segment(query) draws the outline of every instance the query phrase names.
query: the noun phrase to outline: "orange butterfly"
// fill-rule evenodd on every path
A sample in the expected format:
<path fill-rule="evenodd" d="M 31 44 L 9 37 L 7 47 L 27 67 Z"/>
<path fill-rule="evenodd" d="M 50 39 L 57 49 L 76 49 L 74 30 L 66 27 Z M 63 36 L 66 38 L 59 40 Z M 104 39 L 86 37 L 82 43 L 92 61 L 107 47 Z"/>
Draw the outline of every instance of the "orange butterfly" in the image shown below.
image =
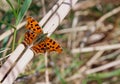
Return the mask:
<path fill-rule="evenodd" d="M 52 39 L 48 37 L 47 38 L 47 34 L 44 34 L 42 29 L 39 25 L 37 21 L 31 17 L 27 17 L 27 21 L 26 28 L 29 30 L 25 33 L 25 37 L 23 43 L 27 46 L 31 45 L 33 43 L 34 45 L 34 43 L 36 44 L 31 47 L 31 48 L 34 52 L 39 53 L 45 53 L 47 51 L 48 52 L 55 51 L 59 53 L 63 52 L 62 51 L 62 49 L 58 43 Z"/>

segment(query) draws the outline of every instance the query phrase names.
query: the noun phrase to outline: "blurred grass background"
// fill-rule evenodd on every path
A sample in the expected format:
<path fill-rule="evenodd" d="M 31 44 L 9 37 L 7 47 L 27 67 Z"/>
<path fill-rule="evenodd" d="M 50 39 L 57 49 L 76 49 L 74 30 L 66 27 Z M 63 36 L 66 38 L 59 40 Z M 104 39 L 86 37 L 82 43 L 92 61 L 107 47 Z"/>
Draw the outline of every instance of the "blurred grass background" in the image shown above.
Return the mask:
<path fill-rule="evenodd" d="M 86 71 L 93 70 L 98 67 L 100 67 L 110 63 L 115 62 L 120 60 L 120 49 L 109 50 L 103 51 L 97 59 L 93 61 L 93 63 L 89 65 L 89 60 L 102 50 L 86 52 L 82 53 L 83 52 L 72 53 L 72 49 L 80 48 L 105 45 L 112 44 L 119 44 L 120 40 L 120 12 L 117 13 L 112 15 L 108 18 L 101 22 L 102 23 L 98 28 L 96 27 L 95 29 L 90 26 L 94 25 L 97 20 L 109 12 L 120 6 L 120 0 L 106 0 L 102 1 L 98 0 L 80 0 L 72 9 L 66 18 L 65 18 L 51 37 L 59 42 L 63 48 L 63 52 L 60 54 L 54 53 L 54 52 L 49 54 L 48 62 L 48 66 L 50 83 L 53 84 L 120 84 L 120 66 L 119 64 L 115 66 L 105 69 L 89 74 L 86 73 Z M 17 45 L 21 43 L 24 37 L 25 29 L 25 27 L 21 28 L 20 30 L 16 30 L 16 26 L 23 21 L 25 21 L 25 15 L 29 15 L 33 17 L 38 21 L 54 6 L 57 1 L 58 0 L 1 0 L 0 3 L 0 35 L 8 30 L 12 28 L 14 29 L 14 33 L 11 35 L 5 38 L 0 43 L 0 51 L 1 51 L 7 48 L 11 48 L 7 51 L 3 51 L 5 52 L 0 53 L 0 57 L 2 60 L 0 60 L 1 66 L 5 61 L 7 58 L 3 59 L 5 57 L 13 51 Z M 44 55 L 38 55 L 29 63 L 24 73 L 23 73 L 16 79 L 15 84 L 40 84 L 44 82 L 45 80 L 45 64 Z M 81 28 L 84 26 L 88 28 L 85 30 L 76 30 Z M 71 31 L 72 29 L 76 32 Z"/>

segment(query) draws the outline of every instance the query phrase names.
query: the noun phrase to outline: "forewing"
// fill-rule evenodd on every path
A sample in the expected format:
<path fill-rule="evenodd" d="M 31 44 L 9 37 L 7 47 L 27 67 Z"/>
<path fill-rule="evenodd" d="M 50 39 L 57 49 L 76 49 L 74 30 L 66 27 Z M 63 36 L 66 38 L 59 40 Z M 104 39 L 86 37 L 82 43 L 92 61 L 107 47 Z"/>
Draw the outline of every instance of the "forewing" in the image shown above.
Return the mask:
<path fill-rule="evenodd" d="M 31 17 L 27 17 L 27 22 L 26 27 L 28 30 L 25 34 L 23 43 L 26 45 L 28 45 L 32 44 L 32 42 L 36 39 L 38 35 L 43 33 L 42 29 L 39 25 L 37 21 Z"/>
<path fill-rule="evenodd" d="M 37 21 L 33 18 L 29 16 L 28 15 L 27 20 L 26 28 L 32 31 L 33 32 L 37 33 L 38 34 L 42 34 L 43 33 L 42 29 L 39 25 Z"/>

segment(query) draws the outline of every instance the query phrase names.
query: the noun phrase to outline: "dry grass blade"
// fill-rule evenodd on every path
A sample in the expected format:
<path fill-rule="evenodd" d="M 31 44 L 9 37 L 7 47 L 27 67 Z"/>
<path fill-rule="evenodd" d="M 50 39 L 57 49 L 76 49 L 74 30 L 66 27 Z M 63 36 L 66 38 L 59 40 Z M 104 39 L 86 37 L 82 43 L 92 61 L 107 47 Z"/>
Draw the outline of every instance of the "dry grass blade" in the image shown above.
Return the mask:
<path fill-rule="evenodd" d="M 49 78 L 48 65 L 48 53 L 46 51 L 45 56 L 45 68 L 46 66 L 45 76 L 46 84 L 50 84 Z"/>
<path fill-rule="evenodd" d="M 120 6 L 116 8 L 104 15 L 97 21 L 96 20 L 96 24 L 98 27 L 102 24 L 100 23 L 103 23 L 103 21 L 112 16 L 120 12 Z"/>
<path fill-rule="evenodd" d="M 8 50 L 10 50 L 10 48 L 6 48 L 6 49 L 0 51 L 0 53 L 4 52 Z"/>
<path fill-rule="evenodd" d="M 102 66 L 92 69 L 90 69 L 85 72 L 86 74 L 90 74 L 94 73 L 105 70 L 114 66 L 116 66 L 120 64 L 120 60 L 116 60 L 116 61 L 111 62 Z"/>
<path fill-rule="evenodd" d="M 82 32 L 88 30 L 89 30 L 88 26 L 81 26 L 73 28 L 68 28 L 60 30 L 55 32 L 57 34 L 69 33 L 74 32 Z"/>
<path fill-rule="evenodd" d="M 100 46 L 93 47 L 89 47 L 83 48 L 72 49 L 72 53 L 77 53 L 81 52 L 82 53 L 89 52 L 102 50 L 106 50 L 119 49 L 120 48 L 120 44 L 114 44 L 110 45 Z"/>

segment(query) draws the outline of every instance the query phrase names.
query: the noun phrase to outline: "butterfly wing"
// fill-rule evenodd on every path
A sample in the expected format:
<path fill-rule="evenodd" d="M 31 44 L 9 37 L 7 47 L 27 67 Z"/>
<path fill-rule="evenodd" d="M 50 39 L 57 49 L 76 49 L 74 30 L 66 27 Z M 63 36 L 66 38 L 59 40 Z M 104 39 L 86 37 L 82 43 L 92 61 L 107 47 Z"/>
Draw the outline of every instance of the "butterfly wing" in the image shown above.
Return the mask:
<path fill-rule="evenodd" d="M 31 17 L 27 17 L 27 22 L 26 27 L 28 30 L 25 34 L 24 41 L 22 42 L 26 45 L 28 45 L 32 44 L 32 42 L 36 39 L 38 35 L 43 33 L 42 29 L 39 25 L 37 21 Z"/>
<path fill-rule="evenodd" d="M 40 42 L 32 47 L 32 50 L 37 53 L 45 53 L 46 51 L 50 52 L 55 51 L 59 53 L 63 52 L 62 51 L 62 49 L 59 44 L 55 41 L 47 37 L 46 37 L 44 41 Z"/>
<path fill-rule="evenodd" d="M 46 46 L 45 41 L 41 41 L 43 42 L 38 42 L 40 43 L 36 44 L 30 48 L 36 53 L 45 53 L 46 51 Z"/>
<path fill-rule="evenodd" d="M 48 37 L 45 39 L 46 47 L 46 48 L 48 52 L 55 51 L 59 53 L 63 52 L 62 51 L 62 48 L 61 47 L 57 42 L 52 39 Z"/>
<path fill-rule="evenodd" d="M 43 33 L 42 29 L 39 25 L 37 21 L 33 18 L 29 16 L 28 15 L 27 20 L 26 28 L 38 34 L 42 34 Z"/>
<path fill-rule="evenodd" d="M 31 31 L 27 31 L 25 34 L 23 43 L 26 45 L 28 45 L 32 44 L 33 40 L 36 39 L 37 35 L 37 34 Z"/>

